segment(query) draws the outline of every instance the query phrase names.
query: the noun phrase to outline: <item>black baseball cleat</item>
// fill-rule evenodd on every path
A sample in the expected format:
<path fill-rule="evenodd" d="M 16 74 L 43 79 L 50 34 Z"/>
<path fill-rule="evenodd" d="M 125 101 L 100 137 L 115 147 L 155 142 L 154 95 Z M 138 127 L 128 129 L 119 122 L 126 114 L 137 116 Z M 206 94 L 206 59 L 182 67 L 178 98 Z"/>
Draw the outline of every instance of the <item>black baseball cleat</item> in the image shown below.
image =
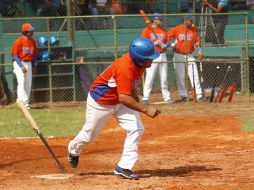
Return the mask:
<path fill-rule="evenodd" d="M 175 104 L 177 102 L 175 100 L 171 99 L 164 101 L 165 103 L 170 104 Z"/>
<path fill-rule="evenodd" d="M 201 97 L 197 100 L 201 102 L 203 101 L 207 101 L 207 98 L 202 96 L 203 97 Z"/>
<path fill-rule="evenodd" d="M 74 156 L 69 153 L 68 160 L 69 160 L 69 164 L 70 164 L 72 168 L 76 168 L 78 165 L 79 160 L 79 156 Z"/>
<path fill-rule="evenodd" d="M 118 166 L 117 166 L 114 171 L 114 174 L 120 177 L 127 178 L 125 179 L 129 179 L 133 180 L 131 179 L 137 180 L 139 179 L 138 175 L 133 172 L 132 171 L 128 169 L 124 169 Z"/>
<path fill-rule="evenodd" d="M 147 105 L 149 104 L 148 100 L 142 100 L 142 104 Z"/>
<path fill-rule="evenodd" d="M 187 102 L 188 101 L 187 97 L 180 96 L 182 97 L 178 100 L 176 101 L 179 102 Z"/>

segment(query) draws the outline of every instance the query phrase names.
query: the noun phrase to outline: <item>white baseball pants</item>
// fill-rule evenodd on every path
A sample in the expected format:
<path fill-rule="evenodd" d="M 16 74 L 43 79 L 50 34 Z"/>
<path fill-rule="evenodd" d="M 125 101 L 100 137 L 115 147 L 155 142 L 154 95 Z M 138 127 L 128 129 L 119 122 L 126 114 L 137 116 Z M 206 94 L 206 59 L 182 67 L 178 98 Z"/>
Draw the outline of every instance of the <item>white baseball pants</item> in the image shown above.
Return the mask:
<path fill-rule="evenodd" d="M 167 74 L 167 60 L 166 53 L 161 53 L 159 57 L 153 61 L 150 68 L 146 68 L 146 74 L 144 87 L 143 96 L 142 100 L 148 100 L 152 89 L 154 80 L 156 73 L 158 70 L 159 69 L 160 78 L 162 95 L 165 102 L 171 99 L 171 97 L 170 93 L 168 89 Z"/>
<path fill-rule="evenodd" d="M 175 53 L 173 59 L 174 63 L 175 61 L 174 66 L 176 73 L 177 84 L 180 96 L 184 97 L 188 97 L 187 95 L 187 91 L 185 85 L 185 72 L 186 58 L 188 61 L 188 75 L 192 86 L 193 88 L 193 69 L 194 71 L 194 79 L 197 97 L 197 99 L 201 98 L 202 96 L 202 90 L 198 74 L 197 66 L 195 62 L 195 58 L 194 58 L 193 54 L 184 55 L 182 54 Z"/>
<path fill-rule="evenodd" d="M 23 73 L 22 70 L 18 64 L 15 61 L 13 62 L 14 72 L 16 76 L 18 85 L 17 86 L 17 100 L 21 100 L 24 104 L 26 106 L 28 106 L 30 101 L 30 96 L 32 81 L 32 63 L 30 62 L 22 62 L 25 68 L 26 66 L 27 72 L 25 73 Z"/>
<path fill-rule="evenodd" d="M 125 129 L 127 133 L 127 137 L 126 137 L 123 151 L 121 159 L 118 165 L 122 168 L 127 169 L 131 169 L 134 165 L 137 160 L 138 156 L 138 145 L 140 141 L 142 135 L 144 131 L 144 128 L 138 112 L 131 109 L 127 107 L 122 104 L 113 105 L 111 106 L 98 104 L 89 94 L 87 100 L 86 121 L 82 129 L 79 133 L 69 144 L 68 148 L 69 152 L 74 156 L 78 156 L 80 153 L 81 146 L 86 144 L 95 140 L 101 129 L 109 117 L 113 115 L 118 121 L 121 127 Z"/>

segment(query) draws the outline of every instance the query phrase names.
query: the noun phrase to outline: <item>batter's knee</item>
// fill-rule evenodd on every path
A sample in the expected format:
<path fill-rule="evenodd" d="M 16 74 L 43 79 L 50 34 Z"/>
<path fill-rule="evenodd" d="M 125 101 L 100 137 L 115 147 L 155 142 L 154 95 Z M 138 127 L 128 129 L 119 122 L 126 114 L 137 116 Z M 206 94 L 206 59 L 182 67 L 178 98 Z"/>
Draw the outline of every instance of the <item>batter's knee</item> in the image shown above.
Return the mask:
<path fill-rule="evenodd" d="M 93 135 L 88 135 L 86 139 L 87 144 L 88 143 L 92 143 L 91 142 L 95 141 L 96 137 L 92 136 Z"/>
<path fill-rule="evenodd" d="M 142 128 L 138 130 L 139 135 L 142 136 L 144 133 L 144 127 L 142 127 Z"/>
<path fill-rule="evenodd" d="M 137 137 L 141 137 L 144 133 L 144 129 L 143 125 L 139 125 L 136 129 L 131 132 L 137 135 Z"/>
<path fill-rule="evenodd" d="M 88 143 L 95 141 L 95 140 L 97 136 L 97 132 L 96 134 L 95 130 L 83 130 L 85 129 L 81 130 L 79 135 L 81 138 L 83 142 Z"/>

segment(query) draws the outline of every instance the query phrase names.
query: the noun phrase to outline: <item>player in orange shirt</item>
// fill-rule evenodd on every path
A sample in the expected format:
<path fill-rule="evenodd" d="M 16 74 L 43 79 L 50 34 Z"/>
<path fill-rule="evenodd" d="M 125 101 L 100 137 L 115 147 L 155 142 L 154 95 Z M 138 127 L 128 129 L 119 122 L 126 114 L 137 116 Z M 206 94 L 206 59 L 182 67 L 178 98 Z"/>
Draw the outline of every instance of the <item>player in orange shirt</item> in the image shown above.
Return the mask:
<path fill-rule="evenodd" d="M 78 166 L 80 151 L 82 146 L 94 141 L 102 127 L 110 116 L 114 116 L 120 124 L 127 132 L 123 153 L 120 161 L 113 172 L 119 176 L 130 179 L 138 179 L 138 176 L 130 170 L 134 165 L 138 156 L 138 145 L 144 130 L 144 128 L 138 112 L 141 112 L 153 118 L 157 116 L 160 112 L 159 110 L 148 105 L 141 104 L 135 90 L 139 84 L 140 79 L 144 72 L 144 69 L 150 67 L 153 60 L 159 57 L 159 53 L 155 51 L 153 42 L 145 38 L 136 38 L 131 42 L 128 53 L 117 59 L 103 72 L 95 79 L 90 89 L 87 100 L 86 121 L 83 128 L 75 138 L 68 144 L 69 160 L 70 165 L 74 168 Z"/>
<path fill-rule="evenodd" d="M 192 16 L 185 16 L 183 19 L 183 23 L 172 28 L 168 31 L 167 35 L 167 39 L 172 41 L 174 40 L 176 44 L 174 48 L 175 50 L 173 60 L 176 73 L 177 83 L 179 93 L 181 97 L 180 101 L 187 102 L 187 91 L 185 85 L 185 65 L 187 59 L 188 69 L 188 75 L 190 79 L 192 87 L 195 81 L 197 100 L 204 101 L 205 99 L 203 96 L 199 78 L 198 73 L 197 67 L 195 61 L 194 54 L 195 47 L 199 47 L 198 56 L 200 58 L 202 58 L 203 54 L 202 50 L 199 45 L 201 45 L 199 36 L 197 31 L 192 22 L 193 18 Z M 193 79 L 193 71 L 194 73 L 194 82 Z"/>
<path fill-rule="evenodd" d="M 17 100 L 21 100 L 28 109 L 30 108 L 29 103 L 30 95 L 32 80 L 32 73 L 35 73 L 35 57 L 37 56 L 38 52 L 35 40 L 31 37 L 33 36 L 34 28 L 31 24 L 27 23 L 24 23 L 21 28 L 23 35 L 16 39 L 13 45 L 11 52 L 13 62 L 14 72 L 16 76 L 18 85 L 17 88 Z"/>
<path fill-rule="evenodd" d="M 156 72 L 159 70 L 161 86 L 162 95 L 165 102 L 169 103 L 173 103 L 175 102 L 171 97 L 170 93 L 168 89 L 167 72 L 167 59 L 166 55 L 167 47 L 165 44 L 167 40 L 167 31 L 161 26 L 162 24 L 162 18 L 157 11 L 153 14 L 152 21 L 152 25 L 145 28 L 142 33 L 142 37 L 147 38 L 153 41 L 156 46 L 156 51 L 160 52 L 160 56 L 155 60 L 154 60 L 152 65 L 151 66 L 151 67 L 146 69 L 146 74 L 143 93 L 143 97 L 142 100 L 144 104 L 148 104 L 149 97 L 151 92 Z"/>

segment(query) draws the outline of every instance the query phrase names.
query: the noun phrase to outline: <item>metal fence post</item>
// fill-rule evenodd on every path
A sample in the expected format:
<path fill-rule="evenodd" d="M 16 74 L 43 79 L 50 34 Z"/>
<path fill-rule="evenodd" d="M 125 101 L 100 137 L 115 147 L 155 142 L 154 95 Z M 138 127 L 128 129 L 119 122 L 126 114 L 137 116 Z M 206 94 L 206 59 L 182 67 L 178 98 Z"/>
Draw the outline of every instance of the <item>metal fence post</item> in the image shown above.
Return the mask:
<path fill-rule="evenodd" d="M 245 38 L 246 38 L 245 41 L 246 55 L 245 53 L 246 59 L 246 86 L 247 94 L 250 101 L 250 84 L 249 84 L 250 82 L 249 77 L 250 73 L 249 60 L 249 46 L 248 31 L 248 15 L 249 14 L 245 13 L 245 35 L 246 33 Z"/>
<path fill-rule="evenodd" d="M 52 107 L 53 98 L 52 91 L 52 72 L 51 63 L 47 64 L 49 65 L 48 69 L 49 75 L 49 100 Z M 50 31 L 49 18 L 47 18 L 47 27 L 48 43 L 47 45 L 49 54 L 50 56 L 50 39 L 49 41 L 50 37 Z"/>
<path fill-rule="evenodd" d="M 117 19 L 116 21 L 117 17 L 118 16 L 111 16 L 113 17 L 114 25 L 114 50 L 115 48 L 114 52 L 115 56 L 114 54 L 115 58 L 116 60 L 118 56 L 118 48 L 117 33 Z"/>

